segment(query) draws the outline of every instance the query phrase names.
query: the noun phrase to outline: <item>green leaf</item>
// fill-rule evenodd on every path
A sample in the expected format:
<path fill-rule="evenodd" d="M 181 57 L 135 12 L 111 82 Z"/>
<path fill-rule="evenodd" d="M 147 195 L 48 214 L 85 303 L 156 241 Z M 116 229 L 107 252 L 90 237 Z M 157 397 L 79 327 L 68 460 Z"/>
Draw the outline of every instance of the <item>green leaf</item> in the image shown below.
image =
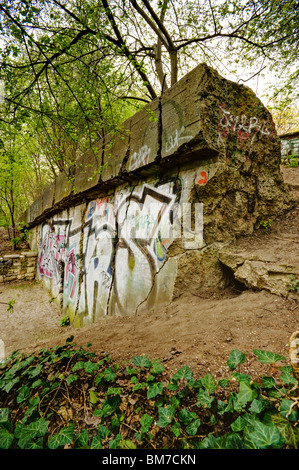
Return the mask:
<path fill-rule="evenodd" d="M 244 433 L 244 438 L 246 446 L 250 448 L 262 449 L 269 448 L 276 448 L 282 445 L 284 441 L 278 429 L 274 424 L 268 425 L 263 424 L 259 421 L 257 421 L 254 426 L 253 431 L 247 432 Z"/>
<path fill-rule="evenodd" d="M 121 440 L 118 445 L 119 448 L 122 449 L 136 449 L 137 447 L 135 443 L 132 440 L 128 439 L 124 439 L 126 440 Z"/>
<path fill-rule="evenodd" d="M 185 425 L 191 424 L 190 423 L 191 421 L 195 419 L 197 415 L 196 414 L 195 412 L 190 412 L 185 408 L 183 408 L 183 409 L 179 411 L 178 416 L 180 421 Z"/>
<path fill-rule="evenodd" d="M 205 389 L 211 393 L 211 392 L 215 391 L 217 387 L 217 383 L 216 381 L 211 374 L 206 374 L 201 380 L 202 385 Z"/>
<path fill-rule="evenodd" d="M 143 389 L 147 386 L 147 383 L 145 382 L 141 382 L 143 383 L 138 383 L 135 385 L 134 386 L 132 389 L 132 391 L 137 391 Z"/>
<path fill-rule="evenodd" d="M 256 349 L 252 351 L 254 352 L 254 354 L 258 356 L 258 360 L 263 363 L 274 363 L 281 360 L 285 360 L 287 359 L 283 356 L 276 354 L 272 352 L 261 350 Z"/>
<path fill-rule="evenodd" d="M 89 448 L 94 449 L 102 449 L 102 447 L 101 438 L 97 435 L 95 436 L 94 436 L 91 443 L 91 447 Z"/>
<path fill-rule="evenodd" d="M 176 437 L 179 437 L 181 433 L 180 427 L 180 423 L 178 422 L 176 422 L 171 428 L 171 430 Z"/>
<path fill-rule="evenodd" d="M 96 391 L 90 390 L 89 389 L 90 403 L 92 405 L 93 405 L 97 403 L 98 401 L 98 393 Z"/>
<path fill-rule="evenodd" d="M 231 425 L 231 429 L 235 432 L 239 432 L 243 430 L 244 430 L 246 422 L 244 420 L 240 415 Z"/>
<path fill-rule="evenodd" d="M 281 415 L 288 419 L 290 421 L 295 422 L 298 420 L 299 414 L 294 408 L 294 401 L 290 400 L 285 398 L 286 399 L 282 399 L 280 407 L 280 411 Z M 292 407 L 293 405 L 293 409 Z"/>
<path fill-rule="evenodd" d="M 202 406 L 206 408 L 211 408 L 211 405 L 215 397 L 210 395 L 208 391 L 209 390 L 205 390 L 201 389 L 198 393 L 198 401 L 197 405 L 200 406 Z"/>
<path fill-rule="evenodd" d="M 253 400 L 249 409 L 250 412 L 253 413 L 258 414 L 265 410 L 268 404 L 269 403 L 265 400 L 260 398 L 259 399 L 255 399 Z"/>
<path fill-rule="evenodd" d="M 59 447 L 64 446 L 73 442 L 74 436 L 74 428 L 73 424 L 68 426 L 64 427 L 60 430 L 58 434 L 56 434 L 49 438 L 48 445 L 49 449 L 56 449 Z"/>
<path fill-rule="evenodd" d="M 42 364 L 41 364 L 36 367 L 32 369 L 28 372 L 28 376 L 29 376 L 33 378 L 37 376 L 41 373 L 43 366 Z"/>
<path fill-rule="evenodd" d="M 104 374 L 104 380 L 109 382 L 110 381 L 114 381 L 115 377 L 116 377 L 116 373 L 114 372 L 113 371 L 111 367 L 109 367 L 105 369 Z"/>
<path fill-rule="evenodd" d="M 273 421 L 278 428 L 280 432 L 280 433 L 285 440 L 287 444 L 291 446 L 295 449 L 299 449 L 299 428 L 294 426 L 285 418 L 281 415 L 280 414 L 276 414 L 271 416 L 272 421 Z"/>
<path fill-rule="evenodd" d="M 287 371 L 283 371 L 281 375 L 280 376 L 280 380 L 282 380 L 286 385 L 291 384 L 291 385 L 295 385 L 297 384 L 297 380 L 296 379 L 292 374 Z"/>
<path fill-rule="evenodd" d="M 0 449 L 9 449 L 14 439 L 14 435 L 10 433 L 7 429 L 1 428 L 0 429 Z"/>
<path fill-rule="evenodd" d="M 161 394 L 163 390 L 163 385 L 160 381 L 159 383 L 153 383 L 149 385 L 147 393 L 147 399 L 149 399 L 153 398 L 159 394 Z"/>
<path fill-rule="evenodd" d="M 106 396 L 113 395 L 119 395 L 123 392 L 123 388 L 119 387 L 112 387 L 108 388 L 108 389 L 106 393 Z"/>
<path fill-rule="evenodd" d="M 30 395 L 30 389 L 25 385 L 23 385 L 20 389 L 16 399 L 17 403 L 20 403 L 28 399 Z"/>
<path fill-rule="evenodd" d="M 48 422 L 44 418 L 40 418 L 40 419 L 32 422 L 27 425 L 23 424 L 24 423 L 19 422 L 15 429 L 15 436 L 18 440 L 18 446 L 22 449 L 27 449 L 29 444 L 34 438 L 43 436 L 47 433 L 48 429 Z"/>
<path fill-rule="evenodd" d="M 219 385 L 223 388 L 225 388 L 229 386 L 230 385 L 230 381 L 227 379 L 220 379 L 219 381 Z"/>
<path fill-rule="evenodd" d="M 14 385 L 20 381 L 20 378 L 18 377 L 14 378 L 16 379 L 11 380 L 5 385 L 4 385 L 1 387 L 5 392 L 9 393 L 11 389 L 12 389 Z"/>
<path fill-rule="evenodd" d="M 68 385 L 69 385 L 74 382 L 78 379 L 78 375 L 76 374 L 71 374 L 67 377 L 66 381 Z"/>
<path fill-rule="evenodd" d="M 197 435 L 196 434 L 198 429 L 201 423 L 200 419 L 199 418 L 189 424 L 186 429 L 187 434 L 191 436 Z"/>
<path fill-rule="evenodd" d="M 157 362 L 157 361 L 152 363 L 152 367 L 150 371 L 152 373 L 150 374 L 157 375 L 163 373 L 164 369 L 163 363 L 162 365 L 161 362 Z"/>
<path fill-rule="evenodd" d="M 237 400 L 239 404 L 244 405 L 249 402 L 254 400 L 253 399 L 257 397 L 257 391 L 252 389 L 246 382 L 241 382 L 239 387 L 239 391 L 237 395 Z"/>
<path fill-rule="evenodd" d="M 245 354 L 239 350 L 233 350 L 230 354 L 227 361 L 227 365 L 229 366 L 231 370 L 235 370 L 238 365 L 245 362 L 245 358 L 246 358 Z"/>
<path fill-rule="evenodd" d="M 110 432 L 108 428 L 104 425 L 100 425 L 102 424 L 98 425 L 97 436 L 102 440 L 103 440 L 110 435 Z"/>
<path fill-rule="evenodd" d="M 86 361 L 88 362 L 84 363 L 84 368 L 85 372 L 90 373 L 90 374 L 98 370 L 99 369 L 99 365 L 98 364 L 91 361 Z"/>
<path fill-rule="evenodd" d="M 270 376 L 263 376 L 262 379 L 262 381 L 264 388 L 270 389 L 275 387 L 276 386 L 276 382 L 274 378 Z"/>
<path fill-rule="evenodd" d="M 173 376 L 172 379 L 175 381 L 186 379 L 188 381 L 194 380 L 193 379 L 193 373 L 191 369 L 187 366 L 184 366 L 178 370 Z"/>
<path fill-rule="evenodd" d="M 83 429 L 77 437 L 76 444 L 76 448 L 83 449 L 84 449 L 88 448 L 89 440 L 89 436 L 88 431 L 87 429 Z"/>
<path fill-rule="evenodd" d="M 8 419 L 9 415 L 9 408 L 0 408 L 0 424 L 3 423 L 5 423 L 9 421 Z"/>
<path fill-rule="evenodd" d="M 145 413 L 146 414 L 142 415 L 141 420 L 140 418 L 141 430 L 140 428 L 141 433 L 146 433 L 148 432 L 151 425 L 152 425 L 153 419 L 149 414 Z"/>
<path fill-rule="evenodd" d="M 78 370 L 83 369 L 85 364 L 84 361 L 79 361 L 73 366 L 72 371 L 74 372 Z"/>
<path fill-rule="evenodd" d="M 140 356 L 134 356 L 133 360 L 131 361 L 133 362 L 135 366 L 143 368 L 149 368 L 152 366 L 152 362 L 149 360 L 148 356 L 144 355 Z"/>
<path fill-rule="evenodd" d="M 175 410 L 173 407 L 169 406 L 167 407 L 159 407 L 158 411 L 159 417 L 159 419 L 157 423 L 158 425 L 159 426 L 163 428 L 170 424 L 174 417 L 175 411 Z"/>

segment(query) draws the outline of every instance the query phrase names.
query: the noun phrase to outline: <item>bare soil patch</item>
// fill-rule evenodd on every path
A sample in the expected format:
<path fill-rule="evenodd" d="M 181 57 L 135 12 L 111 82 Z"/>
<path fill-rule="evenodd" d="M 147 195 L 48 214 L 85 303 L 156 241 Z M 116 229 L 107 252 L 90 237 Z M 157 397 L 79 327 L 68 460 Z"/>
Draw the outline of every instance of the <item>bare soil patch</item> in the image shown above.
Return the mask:
<path fill-rule="evenodd" d="M 187 363 L 197 377 L 210 372 L 216 377 L 225 376 L 229 370 L 226 363 L 229 354 L 234 348 L 245 352 L 247 358 L 244 372 L 254 375 L 261 373 L 256 367 L 264 367 L 257 362 L 253 352 L 254 348 L 268 350 L 288 357 L 289 337 L 298 327 L 299 303 L 292 299 L 287 300 L 264 291 L 258 292 L 247 290 L 237 295 L 235 291 L 230 290 L 205 298 L 190 295 L 182 296 L 167 306 L 147 314 L 124 317 L 106 317 L 94 324 L 78 329 L 60 326 L 61 314 L 56 306 L 49 302 L 50 296 L 36 282 L 10 285 L 0 291 L 1 303 L 15 299 L 13 311 L 7 311 L 5 304 L 0 304 L 0 329 L 7 356 L 17 349 L 28 353 L 46 346 L 62 345 L 70 335 L 74 335 L 74 341 L 77 345 L 85 347 L 89 342 L 93 351 L 100 354 L 111 354 L 114 359 L 121 362 L 132 359 L 134 355 L 147 354 L 151 359 L 160 358 L 171 373 Z"/>

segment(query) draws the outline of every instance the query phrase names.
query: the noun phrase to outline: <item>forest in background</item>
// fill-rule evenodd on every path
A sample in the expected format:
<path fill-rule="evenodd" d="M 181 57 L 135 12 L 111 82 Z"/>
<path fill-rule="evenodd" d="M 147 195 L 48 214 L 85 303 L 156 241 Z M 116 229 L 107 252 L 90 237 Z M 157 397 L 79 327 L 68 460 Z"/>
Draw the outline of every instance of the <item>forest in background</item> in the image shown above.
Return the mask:
<path fill-rule="evenodd" d="M 272 113 L 279 133 L 299 130 L 298 85 L 298 72 L 299 29 L 298 0 L 186 0 L 182 1 L 172 0 L 6 0 L 0 3 L 0 96 L 0 226 L 12 226 L 11 237 L 17 239 L 17 218 L 53 179 L 76 163 L 76 159 L 88 148 L 95 148 L 95 143 L 109 133 L 115 134 L 120 131 L 121 123 L 163 92 L 199 63 L 204 62 L 216 69 L 224 77 L 250 86 L 264 80 L 266 85 L 260 98 Z"/>

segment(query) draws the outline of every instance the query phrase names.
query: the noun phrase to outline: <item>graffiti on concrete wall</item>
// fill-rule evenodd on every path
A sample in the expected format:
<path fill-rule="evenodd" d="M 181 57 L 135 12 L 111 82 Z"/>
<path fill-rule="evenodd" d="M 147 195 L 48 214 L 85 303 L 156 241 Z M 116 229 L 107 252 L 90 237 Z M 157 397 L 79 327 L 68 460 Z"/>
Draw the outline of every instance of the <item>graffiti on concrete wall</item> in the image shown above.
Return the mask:
<path fill-rule="evenodd" d="M 144 185 L 131 191 L 120 191 L 111 198 L 104 198 L 91 201 L 88 205 L 82 225 L 74 226 L 74 219 L 56 219 L 42 227 L 38 268 L 39 277 L 51 279 L 57 291 L 61 291 L 61 283 L 63 283 L 63 306 L 72 305 L 74 310 L 83 311 L 93 320 L 98 316 L 106 314 L 110 311 L 114 313 L 125 313 L 133 311 L 150 297 L 154 298 L 157 287 L 154 278 L 166 259 L 167 248 L 173 239 L 173 230 L 174 223 L 173 210 L 180 197 L 180 180 L 172 179 L 156 186 Z"/>
<path fill-rule="evenodd" d="M 230 110 L 226 109 L 226 105 L 218 106 L 221 114 L 221 118 L 218 125 L 218 136 L 220 142 L 224 143 L 229 133 L 235 133 L 240 143 L 249 141 L 251 146 L 253 144 L 259 134 L 270 135 L 271 131 L 269 129 L 269 123 L 264 120 L 260 121 L 256 116 L 249 117 L 245 114 L 233 114 Z"/>

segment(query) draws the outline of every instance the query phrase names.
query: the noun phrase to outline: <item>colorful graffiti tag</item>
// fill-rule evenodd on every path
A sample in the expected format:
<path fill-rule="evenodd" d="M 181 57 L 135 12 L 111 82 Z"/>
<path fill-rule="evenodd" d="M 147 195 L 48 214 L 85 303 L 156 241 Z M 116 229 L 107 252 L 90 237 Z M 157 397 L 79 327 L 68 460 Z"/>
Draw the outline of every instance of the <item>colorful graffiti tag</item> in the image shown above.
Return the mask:
<path fill-rule="evenodd" d="M 172 240 L 170 230 L 173 225 L 173 208 L 180 198 L 180 181 L 175 179 L 161 183 L 156 186 L 145 185 L 130 192 L 123 191 L 111 198 L 98 199 L 89 203 L 83 225 L 73 226 L 74 218 L 53 220 L 42 227 L 38 271 L 41 278 L 51 279 L 57 288 L 61 289 L 59 282 L 63 282 L 63 300 L 64 308 L 72 302 L 73 308 L 84 312 L 92 320 L 111 311 L 122 314 L 134 310 L 150 296 L 154 297 L 157 289 L 155 277 L 166 257 L 167 249 Z"/>

